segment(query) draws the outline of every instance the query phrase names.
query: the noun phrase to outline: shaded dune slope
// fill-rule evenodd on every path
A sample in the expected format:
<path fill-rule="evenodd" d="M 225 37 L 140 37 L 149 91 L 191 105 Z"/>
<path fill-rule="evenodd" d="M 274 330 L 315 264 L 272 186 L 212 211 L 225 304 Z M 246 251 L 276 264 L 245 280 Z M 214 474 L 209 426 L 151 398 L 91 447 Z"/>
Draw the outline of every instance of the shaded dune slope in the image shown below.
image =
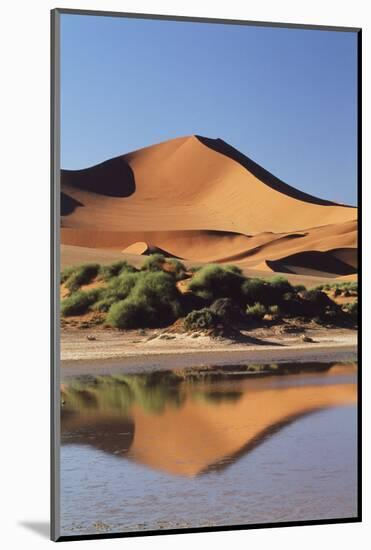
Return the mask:
<path fill-rule="evenodd" d="M 287 185 L 222 140 L 213 140 L 199 136 L 191 136 L 172 140 L 135 151 L 84 170 L 61 170 L 61 181 L 64 198 L 62 213 L 62 244 L 143 254 L 156 249 L 189 261 L 233 261 L 250 268 L 259 265 L 268 270 L 282 267 L 275 263 L 294 254 L 311 251 L 325 252 L 341 249 L 357 249 L 357 209 L 318 199 Z M 344 252 L 342 257 L 336 256 L 338 263 L 331 261 L 322 272 L 338 275 L 339 264 L 350 265 L 349 274 L 355 272 L 354 255 Z"/>

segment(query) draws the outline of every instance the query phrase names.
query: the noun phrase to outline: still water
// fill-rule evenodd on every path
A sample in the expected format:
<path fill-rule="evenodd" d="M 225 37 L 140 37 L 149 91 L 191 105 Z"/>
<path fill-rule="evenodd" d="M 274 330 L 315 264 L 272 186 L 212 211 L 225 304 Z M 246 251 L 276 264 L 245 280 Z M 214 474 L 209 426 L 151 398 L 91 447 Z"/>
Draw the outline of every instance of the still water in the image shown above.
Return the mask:
<path fill-rule="evenodd" d="M 352 364 L 317 364 L 314 373 L 312 364 L 307 372 L 287 375 L 245 375 L 239 370 L 228 369 L 194 374 L 163 372 L 147 374 L 69 378 L 62 388 L 61 508 L 61 530 L 63 535 L 245 524 L 355 517 L 357 513 L 356 365 Z"/>

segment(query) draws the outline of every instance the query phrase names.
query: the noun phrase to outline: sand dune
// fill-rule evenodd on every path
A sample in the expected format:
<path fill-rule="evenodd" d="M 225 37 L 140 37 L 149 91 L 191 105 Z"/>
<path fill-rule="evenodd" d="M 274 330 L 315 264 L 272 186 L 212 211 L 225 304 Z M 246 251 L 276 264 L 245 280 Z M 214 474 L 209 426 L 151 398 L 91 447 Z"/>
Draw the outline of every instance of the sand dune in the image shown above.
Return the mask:
<path fill-rule="evenodd" d="M 266 270 L 290 269 L 291 256 L 298 254 L 294 259 L 300 270 L 316 268 L 307 252 L 326 252 L 328 259 L 321 253 L 321 273 L 332 275 L 349 275 L 356 272 L 357 222 L 357 209 L 313 197 L 287 185 L 223 141 L 193 136 L 171 140 L 133 152 L 84 170 L 61 172 L 63 198 L 61 239 L 65 245 L 141 254 L 159 250 L 181 259 L 198 262 L 235 262 L 246 268 L 262 267 Z"/>

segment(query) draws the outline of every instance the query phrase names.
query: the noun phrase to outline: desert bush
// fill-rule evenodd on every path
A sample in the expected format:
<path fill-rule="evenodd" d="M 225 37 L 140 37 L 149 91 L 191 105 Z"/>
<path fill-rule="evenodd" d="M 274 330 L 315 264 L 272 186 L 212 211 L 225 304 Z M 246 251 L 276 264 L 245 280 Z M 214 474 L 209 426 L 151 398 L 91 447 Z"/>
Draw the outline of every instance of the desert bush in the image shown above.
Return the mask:
<path fill-rule="evenodd" d="M 137 269 L 126 261 L 118 261 L 108 265 L 101 265 L 99 272 L 99 278 L 103 280 L 107 281 L 117 276 L 123 272 L 128 272 L 132 273 L 137 272 Z"/>
<path fill-rule="evenodd" d="M 108 312 L 106 319 L 107 324 L 115 328 L 126 329 L 152 326 L 155 320 L 156 312 L 145 299 L 139 299 L 135 297 L 129 297 L 125 299 L 112 304 Z"/>
<path fill-rule="evenodd" d="M 115 296 L 117 301 L 125 298 L 129 295 L 131 291 L 135 286 L 140 278 L 143 274 L 138 272 L 134 273 L 125 271 L 121 273 L 117 277 L 113 277 L 106 288 L 103 296 L 108 297 Z"/>
<path fill-rule="evenodd" d="M 182 312 L 180 299 L 180 295 L 173 277 L 167 273 L 163 272 L 152 272 L 141 275 L 131 293 L 132 297 L 143 298 L 149 302 L 156 310 L 160 321 L 171 321 L 179 317 Z"/>
<path fill-rule="evenodd" d="M 125 291 L 129 290 L 124 299 L 112 303 L 109 309 L 106 321 L 109 325 L 120 328 L 142 328 L 154 326 L 162 326 L 172 322 L 181 315 L 182 311 L 179 292 L 176 287 L 174 277 L 162 271 L 160 272 L 152 272 L 133 274 L 125 274 L 125 284 L 127 284 L 129 276 L 131 275 L 131 280 Z M 102 297 L 107 300 L 111 297 L 106 295 Z M 121 274 L 118 279 L 124 278 Z M 100 307 L 106 307 L 105 303 Z M 120 282 L 117 282 L 119 288 Z"/>
<path fill-rule="evenodd" d="M 99 297 L 99 289 L 94 289 L 87 291 L 77 291 L 73 293 L 68 297 L 61 301 L 61 313 L 63 317 L 69 316 L 80 315 L 87 312 L 92 305 L 96 302 Z"/>
<path fill-rule="evenodd" d="M 61 283 L 65 283 L 67 280 L 73 273 L 76 269 L 76 266 L 70 266 L 68 267 L 67 267 L 61 272 L 60 277 L 60 281 Z"/>
<path fill-rule="evenodd" d="M 252 305 L 255 303 L 263 303 L 267 301 L 267 283 L 263 279 L 257 278 L 247 278 L 243 283 L 242 288 L 242 292 L 245 303 Z"/>
<path fill-rule="evenodd" d="M 225 325 L 237 325 L 245 320 L 245 314 L 241 309 L 234 301 L 229 298 L 219 298 L 211 304 L 209 309 L 219 317 Z"/>
<path fill-rule="evenodd" d="M 202 330 L 215 328 L 220 322 L 219 317 L 211 309 L 207 308 L 203 308 L 203 309 L 190 312 L 184 319 L 184 327 L 188 330 Z"/>
<path fill-rule="evenodd" d="M 242 285 L 242 292 L 245 303 L 251 305 L 259 303 L 267 307 L 273 305 L 280 305 L 284 299 L 285 294 L 290 293 L 295 294 L 295 289 L 287 280 L 281 277 L 275 277 L 268 281 L 258 278 L 247 278 Z"/>
<path fill-rule="evenodd" d="M 65 281 L 65 285 L 70 291 L 72 293 L 79 289 L 83 285 L 89 284 L 97 275 L 100 268 L 99 264 L 95 264 L 84 264 L 76 268 Z"/>
<path fill-rule="evenodd" d="M 235 298 L 238 302 L 241 298 L 241 289 L 244 279 L 242 275 L 230 266 L 222 266 L 214 264 L 209 264 L 209 265 L 202 267 L 193 277 L 189 285 L 189 290 L 190 290 L 207 300 L 212 301 L 221 298 Z"/>
<path fill-rule="evenodd" d="M 117 301 L 116 296 L 112 295 L 111 296 L 107 296 L 103 295 L 100 299 L 98 299 L 95 303 L 91 305 L 91 310 L 96 311 L 104 312 L 108 312 L 112 304 L 113 304 Z"/>
<path fill-rule="evenodd" d="M 262 304 L 260 303 L 256 303 L 253 305 L 248 306 L 246 310 L 246 314 L 250 317 L 260 320 L 262 319 L 267 312 L 267 311 L 266 307 Z"/>
<path fill-rule="evenodd" d="M 123 271 L 118 276 L 110 278 L 108 286 L 101 289 L 99 299 L 93 304 L 91 309 L 98 311 L 107 312 L 113 304 L 127 298 L 142 274 L 143 273 L 137 272 Z"/>
<path fill-rule="evenodd" d="M 236 274 L 242 276 L 243 276 L 243 273 L 241 269 L 237 266 L 232 264 L 230 264 L 222 266 L 229 271 L 231 271 Z"/>
<path fill-rule="evenodd" d="M 159 253 L 155 253 L 146 257 L 141 269 L 144 271 L 161 271 L 166 260 L 164 255 Z"/>
<path fill-rule="evenodd" d="M 211 300 L 206 300 L 201 296 L 192 292 L 186 292 L 180 295 L 180 299 L 182 307 L 183 313 L 186 315 L 192 311 L 201 309 L 208 306 Z"/>
<path fill-rule="evenodd" d="M 358 283 L 355 281 L 347 281 L 345 282 L 334 282 L 326 283 L 319 285 L 314 288 L 314 290 L 338 291 L 341 294 L 346 291 L 357 293 L 358 291 Z"/>
<path fill-rule="evenodd" d="M 306 301 L 312 304 L 317 307 L 319 311 L 325 309 L 326 307 L 335 308 L 337 307 L 335 302 L 329 298 L 329 296 L 325 292 L 315 289 L 311 289 L 313 290 L 308 290 L 301 293 L 300 296 Z"/>

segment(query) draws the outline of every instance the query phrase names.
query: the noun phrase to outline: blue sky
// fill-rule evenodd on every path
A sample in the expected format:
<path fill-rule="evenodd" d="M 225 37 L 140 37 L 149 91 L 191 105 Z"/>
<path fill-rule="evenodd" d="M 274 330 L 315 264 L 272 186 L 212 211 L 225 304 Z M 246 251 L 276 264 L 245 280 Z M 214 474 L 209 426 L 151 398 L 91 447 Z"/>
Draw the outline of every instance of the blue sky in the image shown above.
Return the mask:
<path fill-rule="evenodd" d="M 198 134 L 213 138 L 222 138 L 287 183 L 316 196 L 348 204 L 356 204 L 357 183 L 356 141 L 357 137 L 356 94 L 356 33 L 274 28 L 186 22 L 143 20 L 63 14 L 61 18 L 61 167 L 71 169 L 83 168 L 142 147 L 180 136 Z"/>

